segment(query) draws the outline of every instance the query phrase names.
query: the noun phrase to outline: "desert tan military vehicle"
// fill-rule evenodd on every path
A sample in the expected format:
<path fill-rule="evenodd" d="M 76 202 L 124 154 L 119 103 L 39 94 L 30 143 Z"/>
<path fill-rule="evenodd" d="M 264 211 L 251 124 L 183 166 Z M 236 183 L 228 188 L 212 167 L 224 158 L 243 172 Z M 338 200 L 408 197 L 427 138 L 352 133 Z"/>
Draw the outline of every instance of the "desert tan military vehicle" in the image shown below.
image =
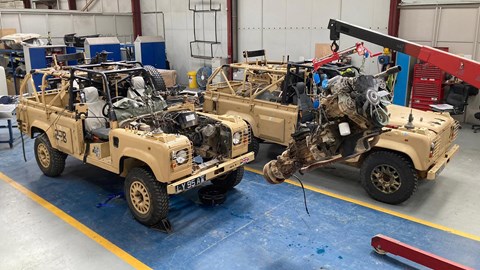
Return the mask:
<path fill-rule="evenodd" d="M 227 115 L 213 115 L 193 111 L 193 104 L 167 104 L 162 97 L 156 94 L 151 72 L 136 64 L 120 62 L 71 67 L 67 70 L 37 70 L 32 76 L 43 76 L 43 84 L 40 92 L 34 91 L 32 95 L 21 98 L 17 110 L 18 125 L 21 131 L 35 139 L 35 155 L 39 167 L 44 174 L 53 177 L 58 176 L 64 171 L 66 156 L 71 156 L 87 163 L 126 177 L 124 190 L 128 205 L 134 217 L 143 224 L 153 226 L 161 223 L 168 228 L 169 195 L 180 193 L 193 188 L 207 181 L 224 189 L 234 188 L 242 179 L 244 170 L 243 165 L 253 159 L 253 153 L 247 153 L 250 136 L 248 126 L 239 116 Z M 47 90 L 47 78 L 57 77 L 58 89 Z M 21 88 L 24 93 L 28 84 L 33 83 L 29 74 Z"/>
<path fill-rule="evenodd" d="M 259 142 L 279 144 L 296 150 L 296 156 L 303 155 L 302 160 L 295 160 L 289 153 L 285 153 L 272 163 L 267 164 L 264 173 L 270 182 L 279 182 L 299 168 L 294 165 L 295 162 L 305 164 L 314 160 L 325 159 L 309 169 L 333 162 L 341 161 L 360 168 L 361 183 L 369 195 L 375 199 L 386 203 L 397 204 L 406 200 L 415 192 L 419 179 L 434 180 L 448 163 L 458 149 L 458 145 L 452 144 L 457 135 L 458 124 L 446 113 L 425 112 L 391 104 L 385 98 L 385 91 L 357 91 L 355 79 L 338 78 L 334 88 L 327 93 L 316 89 L 309 72 L 312 66 L 303 64 L 288 64 L 280 62 L 267 62 L 265 58 L 263 61 L 236 63 L 216 69 L 210 78 L 205 95 L 204 112 L 219 114 L 233 114 L 241 116 L 249 125 L 253 134 L 249 149 L 258 153 Z M 363 124 L 367 126 L 369 121 L 375 126 L 383 126 L 383 133 L 377 138 L 370 136 L 365 148 L 352 155 L 339 155 L 343 138 L 340 123 L 345 122 L 358 126 Z M 312 131 L 312 122 L 314 127 L 321 126 L 323 131 L 329 129 L 328 134 L 318 134 L 324 142 L 307 142 L 306 147 L 310 144 L 321 145 L 317 157 L 308 151 L 303 153 L 295 142 L 303 140 L 309 134 L 299 132 L 307 127 Z M 228 80 L 227 70 L 235 72 L 234 80 Z M 223 77 L 223 82 L 215 83 L 210 82 L 217 76 Z M 375 83 L 385 88 L 384 81 L 373 82 L 372 87 Z M 364 114 L 370 111 L 370 119 L 360 116 Z M 331 127 L 325 122 L 335 122 Z M 414 120 L 409 121 L 411 111 Z"/>

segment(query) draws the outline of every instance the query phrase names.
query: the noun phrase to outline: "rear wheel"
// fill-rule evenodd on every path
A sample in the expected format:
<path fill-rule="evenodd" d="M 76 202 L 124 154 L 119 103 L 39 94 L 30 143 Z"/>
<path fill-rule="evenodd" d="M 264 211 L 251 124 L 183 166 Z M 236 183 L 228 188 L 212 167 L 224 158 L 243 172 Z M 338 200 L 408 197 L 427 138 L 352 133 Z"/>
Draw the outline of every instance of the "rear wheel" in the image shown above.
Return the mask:
<path fill-rule="evenodd" d="M 154 175 L 148 168 L 138 167 L 133 169 L 127 174 L 124 187 L 125 195 L 129 208 L 135 218 L 141 223 L 148 226 L 152 226 L 157 224 L 167 217 L 169 208 L 169 197 L 167 193 L 166 185 L 157 181 Z"/>
<path fill-rule="evenodd" d="M 369 155 L 362 164 L 360 172 L 362 185 L 369 195 L 376 200 L 390 204 L 398 204 L 403 202 L 410 198 L 417 189 L 418 181 L 418 175 L 411 161 L 399 154 L 388 151 L 377 151 Z"/>
<path fill-rule="evenodd" d="M 35 139 L 34 150 L 37 163 L 42 172 L 47 176 L 54 177 L 59 176 L 64 170 L 65 166 L 65 162 L 67 155 L 56 149 L 52 147 L 46 134 L 44 133 Z"/>
<path fill-rule="evenodd" d="M 242 181 L 244 173 L 244 167 L 242 166 L 237 168 L 237 170 L 231 172 L 221 176 L 211 181 L 213 185 L 222 188 L 226 190 L 231 189 L 237 185 Z"/>

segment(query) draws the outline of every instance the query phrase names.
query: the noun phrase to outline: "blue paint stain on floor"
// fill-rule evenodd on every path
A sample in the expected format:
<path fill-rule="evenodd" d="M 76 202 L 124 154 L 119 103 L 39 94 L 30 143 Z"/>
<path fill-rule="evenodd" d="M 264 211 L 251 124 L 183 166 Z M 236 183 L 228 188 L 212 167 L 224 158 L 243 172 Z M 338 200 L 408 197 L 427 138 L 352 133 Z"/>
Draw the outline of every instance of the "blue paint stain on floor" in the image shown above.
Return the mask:
<path fill-rule="evenodd" d="M 228 194 L 227 200 L 223 205 L 215 207 L 205 207 L 200 204 L 195 190 L 171 198 L 169 216 L 174 228 L 173 234 L 166 234 L 147 228 L 134 220 L 128 210 L 124 199 L 114 199 L 107 203 L 108 207 L 96 208 L 97 204 L 102 203 L 112 195 L 121 192 L 123 188 L 123 178 L 71 158 L 67 158 L 67 167 L 60 178 L 50 178 L 42 175 L 33 156 L 33 140 L 27 140 L 26 144 L 28 163 L 23 163 L 20 144 L 12 150 L 1 150 L 0 170 L 13 179 L 47 200 L 154 269 L 376 269 L 416 269 L 421 267 L 406 260 L 393 256 L 381 256 L 372 251 L 370 240 L 375 234 L 384 234 L 436 254 L 480 270 L 480 243 L 465 238 L 310 191 L 306 191 L 311 216 L 305 213 L 301 188 L 289 184 L 268 185 L 261 176 L 247 171 L 242 183 Z"/>

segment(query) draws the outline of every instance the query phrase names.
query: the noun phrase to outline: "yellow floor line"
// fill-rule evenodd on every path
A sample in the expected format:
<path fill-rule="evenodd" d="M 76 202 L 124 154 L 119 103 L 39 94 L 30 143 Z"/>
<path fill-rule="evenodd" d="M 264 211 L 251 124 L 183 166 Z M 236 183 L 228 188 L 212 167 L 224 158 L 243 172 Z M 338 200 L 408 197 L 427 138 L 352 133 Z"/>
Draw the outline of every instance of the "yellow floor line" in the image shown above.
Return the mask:
<path fill-rule="evenodd" d="M 412 216 L 388 209 L 355 199 L 345 196 L 341 195 L 309 185 L 304 184 L 304 187 L 312 191 L 338 199 L 352 203 L 368 208 L 385 213 L 408 220 L 414 222 L 437 229 L 444 231 L 467 238 L 476 241 L 480 241 L 480 236 L 474 235 L 441 225 L 418 218 Z M 245 167 L 246 170 L 257 174 L 263 175 L 262 171 L 249 167 Z M 299 182 L 288 179 L 284 182 L 300 187 Z"/>
<path fill-rule="evenodd" d="M 97 233 L 81 223 L 77 220 L 63 211 L 15 181 L 4 174 L 0 172 L 0 179 L 4 181 L 10 185 L 27 196 L 31 199 L 51 212 L 61 219 L 93 240 L 108 250 L 133 267 L 137 269 L 152 269 L 125 251 L 120 248 Z"/>

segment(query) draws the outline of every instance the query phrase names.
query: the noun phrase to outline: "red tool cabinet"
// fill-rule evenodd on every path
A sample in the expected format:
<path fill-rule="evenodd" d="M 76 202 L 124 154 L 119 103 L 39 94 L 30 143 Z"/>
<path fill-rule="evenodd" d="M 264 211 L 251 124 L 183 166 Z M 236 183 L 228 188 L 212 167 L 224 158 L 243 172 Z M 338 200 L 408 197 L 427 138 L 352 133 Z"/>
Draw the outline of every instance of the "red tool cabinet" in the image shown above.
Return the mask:
<path fill-rule="evenodd" d="M 437 67 L 430 64 L 424 63 L 414 65 L 414 70 L 412 87 L 411 98 L 411 107 L 414 108 L 424 110 L 430 110 L 430 104 L 434 104 L 443 103 L 443 87 L 442 87 L 445 77 L 445 72 Z"/>

